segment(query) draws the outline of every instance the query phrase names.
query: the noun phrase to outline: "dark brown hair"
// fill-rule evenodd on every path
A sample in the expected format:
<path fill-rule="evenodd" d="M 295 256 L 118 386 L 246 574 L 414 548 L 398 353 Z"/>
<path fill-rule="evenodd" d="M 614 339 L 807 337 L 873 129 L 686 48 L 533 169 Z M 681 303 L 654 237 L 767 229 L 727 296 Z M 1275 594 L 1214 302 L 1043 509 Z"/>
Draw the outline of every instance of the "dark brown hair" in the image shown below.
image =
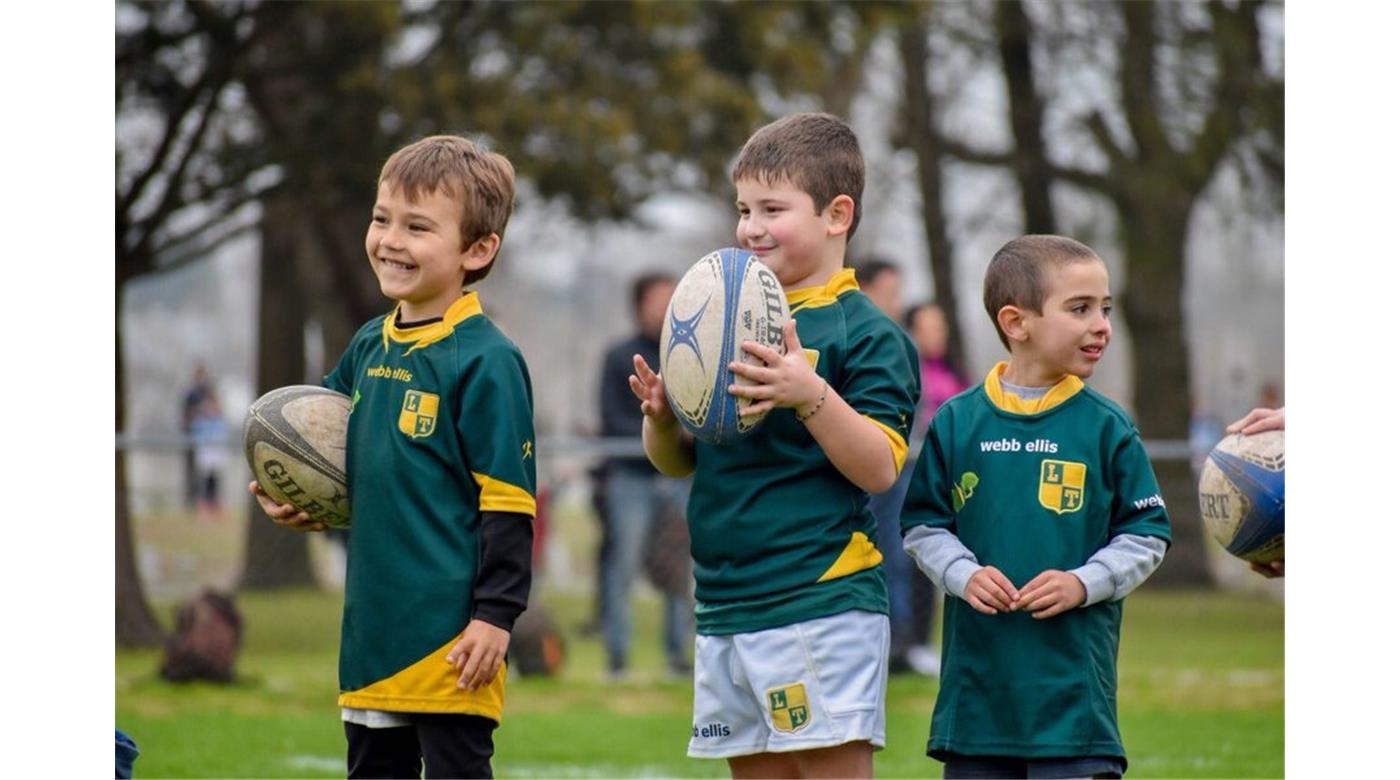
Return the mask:
<path fill-rule="evenodd" d="M 442 191 L 457 199 L 461 203 L 460 232 L 464 250 L 480 239 L 493 233 L 502 239 L 511 214 L 515 195 L 515 169 L 504 156 L 484 149 L 466 138 L 448 135 L 438 135 L 424 138 L 398 150 L 384 163 L 378 182 L 389 184 L 411 202 L 416 202 L 420 196 Z M 482 268 L 467 272 L 463 282 L 464 287 L 485 277 L 494 265 L 494 258 Z"/>
<path fill-rule="evenodd" d="M 1057 268 L 1074 262 L 1095 261 L 1102 262 L 1095 252 L 1083 243 L 1070 238 L 1054 235 L 1025 235 L 1010 241 L 997 251 L 987 269 L 984 279 L 983 299 L 986 310 L 993 322 L 1002 343 L 1009 349 L 1009 341 L 997 319 L 997 314 L 1004 306 L 1011 305 L 1040 314 L 1047 295 L 1045 267 L 1052 265 Z"/>
<path fill-rule="evenodd" d="M 838 195 L 849 195 L 854 203 L 851 225 L 846 237 L 848 242 L 855 232 L 861 217 L 861 200 L 864 183 L 864 162 L 857 138 L 848 125 L 838 117 L 825 113 L 796 113 L 775 121 L 757 130 L 744 145 L 732 172 L 732 180 L 752 179 L 768 185 L 776 181 L 787 181 L 810 196 L 819 215 Z"/>

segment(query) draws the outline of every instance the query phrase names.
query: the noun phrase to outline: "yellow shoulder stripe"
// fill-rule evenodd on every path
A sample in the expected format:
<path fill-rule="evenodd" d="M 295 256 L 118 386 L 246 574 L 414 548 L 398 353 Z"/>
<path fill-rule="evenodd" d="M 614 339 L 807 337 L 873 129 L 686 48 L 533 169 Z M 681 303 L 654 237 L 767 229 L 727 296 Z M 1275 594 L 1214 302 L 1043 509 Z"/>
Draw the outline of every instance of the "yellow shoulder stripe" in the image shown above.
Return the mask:
<path fill-rule="evenodd" d="M 822 582 L 842 577 L 872 568 L 880 563 L 883 559 L 879 550 L 863 532 L 857 531 L 852 533 L 851 539 L 838 558 L 832 565 L 816 582 Z"/>
<path fill-rule="evenodd" d="M 1020 414 L 1033 414 L 1045 411 L 1062 403 L 1072 397 L 1084 387 L 1083 381 L 1074 375 L 1067 375 L 1058 382 L 1042 397 L 1032 400 L 1023 399 L 1013 393 L 1004 392 L 1001 386 L 1001 378 L 1009 364 L 1005 360 L 994 365 L 984 380 L 984 390 L 993 404 L 1004 411 Z"/>
<path fill-rule="evenodd" d="M 484 511 L 498 511 L 524 514 L 534 517 L 536 512 L 536 504 L 534 496 L 521 487 L 496 479 L 484 474 L 472 471 L 471 475 L 480 488 L 479 510 Z"/>
<path fill-rule="evenodd" d="M 824 285 L 786 291 L 786 296 L 792 312 L 807 308 L 814 308 L 835 303 L 839 295 L 850 290 L 858 290 L 854 268 L 844 268 L 829 279 Z"/>
<path fill-rule="evenodd" d="M 446 657 L 457 639 L 455 635 L 451 640 L 422 659 L 393 675 L 355 691 L 340 693 L 338 706 L 394 711 L 474 714 L 500 722 L 503 708 L 506 667 L 504 662 L 490 683 L 474 691 L 459 689 L 457 685 L 459 674 L 455 666 L 446 661 Z"/>
<path fill-rule="evenodd" d="M 384 350 L 388 350 L 390 342 L 407 343 L 413 344 L 404 354 L 424 347 L 441 340 L 451 334 L 456 325 L 469 318 L 482 313 L 482 308 L 476 291 L 470 291 L 453 303 L 445 313 L 441 321 L 409 328 L 400 328 L 394 325 L 399 307 L 384 320 L 382 332 Z"/>
<path fill-rule="evenodd" d="M 889 441 L 894 461 L 896 477 L 900 473 L 907 458 L 909 445 L 903 436 L 890 427 L 876 419 L 867 415 L 862 415 L 868 420 L 876 425 L 885 435 Z"/>

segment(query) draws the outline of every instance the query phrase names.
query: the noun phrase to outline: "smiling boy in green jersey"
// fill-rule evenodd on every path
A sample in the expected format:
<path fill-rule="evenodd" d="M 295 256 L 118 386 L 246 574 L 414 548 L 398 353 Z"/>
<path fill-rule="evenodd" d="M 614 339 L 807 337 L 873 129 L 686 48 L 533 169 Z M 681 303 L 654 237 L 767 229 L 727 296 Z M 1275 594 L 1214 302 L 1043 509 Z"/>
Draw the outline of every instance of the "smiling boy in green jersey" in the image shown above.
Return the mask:
<path fill-rule="evenodd" d="M 347 470 L 352 513 L 340 653 L 340 703 L 346 736 L 348 777 L 490 777 L 494 731 L 504 702 L 505 654 L 515 619 L 524 611 L 530 586 L 535 467 L 530 377 L 520 351 L 483 313 L 477 293 L 465 288 L 488 274 L 494 263 L 514 200 L 514 171 L 507 159 L 456 136 L 431 136 L 397 151 L 383 166 L 364 247 L 383 294 L 397 302 L 394 311 L 362 326 L 324 384 L 353 398 L 347 441 Z M 273 521 L 302 531 L 322 528 L 289 505 L 276 505 L 253 484 L 249 486 Z"/>
<path fill-rule="evenodd" d="M 874 749 L 885 745 L 884 702 L 889 642 L 888 599 L 867 498 L 892 486 L 907 455 L 909 426 L 919 392 L 914 347 L 906 335 L 858 289 L 853 269 L 843 267 L 848 239 L 858 225 L 864 178 L 863 158 L 853 131 L 834 115 L 794 114 L 761 128 L 744 144 L 733 172 L 739 215 L 736 239 L 774 272 L 786 292 L 793 318 L 785 325 L 786 353 L 745 341 L 744 347 L 764 365 L 729 364 L 732 370 L 757 384 L 729 387 L 731 393 L 756 400 L 744 414 L 771 411 L 757 431 L 733 446 L 708 445 L 684 434 L 665 399 L 663 381 L 638 355 L 630 382 L 643 407 L 643 444 L 652 463 L 669 476 L 694 474 L 687 514 L 695 567 L 697 605 L 694 720 L 689 756 L 727 759 L 734 777 L 871 777 Z"/>
<path fill-rule="evenodd" d="M 1107 267 L 1089 247 L 1065 237 L 1032 235 L 1010 241 L 994 255 L 984 282 L 984 303 L 1011 358 L 990 370 L 983 383 L 954 397 L 936 413 L 916 465 L 902 520 L 906 549 L 932 581 L 947 592 L 943 638 L 943 672 L 926 752 L 945 764 L 945 777 L 1119 777 L 1127 768 L 1116 715 L 1116 660 L 1123 599 L 1158 567 L 1170 542 L 1170 527 L 1157 482 L 1133 421 L 1117 405 L 1084 385 L 1109 344 L 1111 299 Z"/>

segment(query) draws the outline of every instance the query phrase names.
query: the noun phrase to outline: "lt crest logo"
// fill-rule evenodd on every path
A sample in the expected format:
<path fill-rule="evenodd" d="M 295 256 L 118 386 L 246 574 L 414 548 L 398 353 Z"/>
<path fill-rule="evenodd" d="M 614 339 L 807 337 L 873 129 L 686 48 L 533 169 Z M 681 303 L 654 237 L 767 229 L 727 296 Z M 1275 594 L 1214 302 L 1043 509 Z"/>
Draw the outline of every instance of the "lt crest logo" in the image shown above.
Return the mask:
<path fill-rule="evenodd" d="M 779 731 L 792 732 L 799 731 L 810 723 L 810 712 L 805 694 L 805 685 L 800 682 L 769 689 L 766 693 L 774 727 Z"/>
<path fill-rule="evenodd" d="M 1083 507 L 1087 465 L 1082 463 L 1046 459 L 1041 462 L 1038 496 L 1040 505 L 1058 514 L 1077 512 Z"/>
<path fill-rule="evenodd" d="M 440 399 L 438 395 L 416 390 L 406 390 L 403 404 L 398 423 L 399 430 L 412 438 L 427 437 L 434 432 Z"/>

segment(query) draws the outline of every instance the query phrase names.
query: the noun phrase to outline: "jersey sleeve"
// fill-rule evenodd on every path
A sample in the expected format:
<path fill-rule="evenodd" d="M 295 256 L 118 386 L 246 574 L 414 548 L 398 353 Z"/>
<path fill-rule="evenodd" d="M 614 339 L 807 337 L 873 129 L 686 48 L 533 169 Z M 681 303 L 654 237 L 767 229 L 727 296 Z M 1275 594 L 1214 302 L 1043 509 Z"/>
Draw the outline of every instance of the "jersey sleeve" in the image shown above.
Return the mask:
<path fill-rule="evenodd" d="M 934 418 L 916 461 L 901 516 L 901 529 L 904 534 L 919 526 L 946 529 L 956 533 L 956 517 L 954 485 L 949 475 L 948 454 L 951 438 L 948 434 L 952 415 L 951 410 L 945 406 Z"/>
<path fill-rule="evenodd" d="M 333 368 L 322 380 L 322 387 L 347 395 L 352 395 L 356 377 L 356 357 L 368 334 L 377 332 L 382 329 L 382 318 L 377 318 L 365 324 L 357 331 Z"/>
<path fill-rule="evenodd" d="M 352 340 L 351 344 L 345 350 L 332 370 L 323 378 L 322 385 L 326 388 L 350 396 L 353 387 L 354 371 L 354 357 L 356 342 Z"/>
<path fill-rule="evenodd" d="M 915 367 L 915 356 L 911 341 L 888 319 L 871 325 L 852 335 L 843 368 L 841 386 L 836 388 L 844 400 L 860 414 L 876 423 L 889 439 L 897 473 L 903 468 L 908 454 L 910 429 L 920 392 L 920 379 Z"/>
<path fill-rule="evenodd" d="M 1120 443 L 1115 451 L 1110 465 L 1114 487 L 1114 496 L 1111 509 L 1110 538 L 1123 534 L 1155 537 L 1171 543 L 1170 524 L 1160 489 L 1145 448 L 1136 430 L 1132 430 Z"/>
<path fill-rule="evenodd" d="M 483 512 L 507 512 L 534 517 L 536 481 L 532 390 L 527 368 L 521 355 L 513 349 L 501 348 L 484 352 L 464 374 L 464 384 L 456 421 L 464 446 L 468 468 L 480 491 L 479 510 Z"/>

